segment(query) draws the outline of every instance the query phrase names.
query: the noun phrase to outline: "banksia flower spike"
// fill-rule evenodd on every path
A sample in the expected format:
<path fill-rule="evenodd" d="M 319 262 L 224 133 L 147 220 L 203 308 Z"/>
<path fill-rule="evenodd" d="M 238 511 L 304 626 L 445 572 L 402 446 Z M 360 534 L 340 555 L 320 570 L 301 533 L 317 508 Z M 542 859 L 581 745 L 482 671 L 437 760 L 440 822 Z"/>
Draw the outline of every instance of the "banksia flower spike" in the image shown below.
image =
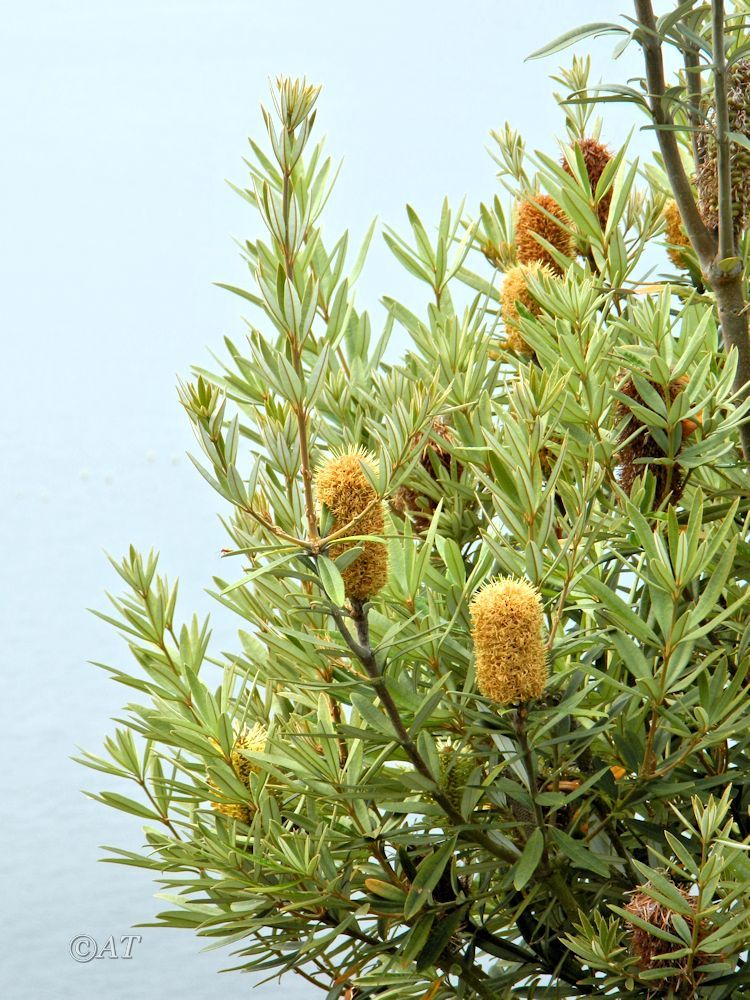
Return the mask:
<path fill-rule="evenodd" d="M 265 749 L 267 734 L 265 727 L 257 722 L 250 730 L 244 728 L 236 736 L 230 755 L 230 760 L 233 771 L 242 783 L 249 788 L 250 775 L 258 772 L 258 765 L 244 755 L 242 751 L 261 752 Z M 250 803 L 220 802 L 211 802 L 212 809 L 230 818 L 249 823 L 252 817 L 253 808 Z M 213 786 L 213 782 L 209 780 L 209 784 Z"/>
<path fill-rule="evenodd" d="M 530 201 L 522 201 L 517 207 L 515 230 L 517 257 L 520 264 L 529 264 L 536 262 L 547 265 L 557 274 L 562 274 L 562 268 L 547 249 L 538 242 L 535 236 L 540 236 L 563 255 L 573 258 L 576 254 L 575 241 L 571 232 L 572 222 L 556 201 L 550 195 L 540 194 Z"/>
<path fill-rule="evenodd" d="M 333 533 L 351 523 L 346 535 L 370 535 L 383 536 L 385 529 L 383 505 L 362 469 L 363 464 L 374 468 L 373 458 L 358 449 L 328 458 L 317 472 L 315 482 L 318 501 L 327 507 L 333 518 Z M 365 601 L 378 592 L 388 580 L 388 552 L 385 544 L 367 540 L 331 544 L 328 555 L 334 560 L 351 547 L 362 547 L 362 552 L 342 573 L 347 597 Z"/>
<path fill-rule="evenodd" d="M 598 183 L 605 168 L 612 158 L 612 153 L 598 140 L 590 137 L 582 139 L 576 143 L 576 147 L 580 149 L 585 165 L 592 193 L 595 194 Z M 606 225 L 611 201 L 612 192 L 611 188 L 600 201 L 597 207 L 598 219 L 603 230 Z M 573 177 L 573 172 L 566 157 L 562 158 L 562 166 L 566 173 Z"/>
<path fill-rule="evenodd" d="M 683 945 L 665 940 L 632 922 L 630 934 L 630 947 L 633 954 L 638 958 L 641 969 L 645 971 L 666 967 L 679 968 L 683 973 L 668 981 L 675 990 L 685 979 L 684 973 L 687 969 L 687 955 L 673 959 L 669 957 L 671 953 L 682 949 Z M 644 885 L 634 891 L 628 904 L 625 908 L 627 913 L 656 928 L 677 935 L 674 919 L 676 912 L 668 906 L 652 898 L 648 892 L 649 885 Z M 695 899 L 684 889 L 673 883 L 673 887 L 684 899 L 692 910 L 695 906 Z M 699 966 L 709 960 L 707 955 L 697 954 L 693 959 L 693 966 Z M 689 913 L 679 913 L 691 931 L 695 920 Z M 700 927 L 698 940 L 705 936 L 705 929 Z"/>
<path fill-rule="evenodd" d="M 535 261 L 527 266 L 519 265 L 509 270 L 505 276 L 500 297 L 501 312 L 506 334 L 506 346 L 509 350 L 519 353 L 533 354 L 533 350 L 524 340 L 519 330 L 520 317 L 517 306 L 519 302 L 534 316 L 539 315 L 542 308 L 534 298 L 530 289 L 528 279 L 552 278 L 557 274 L 547 265 Z"/>
<path fill-rule="evenodd" d="M 548 676 L 545 648 L 542 637 L 543 619 L 541 598 L 538 591 L 526 581 L 505 577 L 488 584 L 475 595 L 471 603 L 472 637 L 475 650 L 477 684 L 482 695 L 504 705 L 520 703 L 542 696 Z"/>
<path fill-rule="evenodd" d="M 629 494 L 636 479 L 649 469 L 656 480 L 655 505 L 659 506 L 667 498 L 672 505 L 678 503 L 683 491 L 684 483 L 682 472 L 678 464 L 670 465 L 652 461 L 666 457 L 663 448 L 649 432 L 647 425 L 636 415 L 624 401 L 618 401 L 615 407 L 615 420 L 626 421 L 620 435 L 621 448 L 618 454 L 619 462 L 619 480 L 624 490 Z M 669 383 L 667 390 L 648 380 L 669 406 L 687 386 L 688 380 L 685 375 Z M 643 406 L 648 406 L 640 395 L 633 379 L 629 377 L 618 391 Z M 682 423 L 683 438 L 695 432 L 700 421 L 698 416 L 695 421 L 686 419 Z"/>
<path fill-rule="evenodd" d="M 671 199 L 666 204 L 663 213 L 666 225 L 666 236 L 668 243 L 667 253 L 674 265 L 681 269 L 685 269 L 687 265 L 685 256 L 680 248 L 690 248 L 691 245 L 683 224 L 679 209 L 675 201 Z"/>

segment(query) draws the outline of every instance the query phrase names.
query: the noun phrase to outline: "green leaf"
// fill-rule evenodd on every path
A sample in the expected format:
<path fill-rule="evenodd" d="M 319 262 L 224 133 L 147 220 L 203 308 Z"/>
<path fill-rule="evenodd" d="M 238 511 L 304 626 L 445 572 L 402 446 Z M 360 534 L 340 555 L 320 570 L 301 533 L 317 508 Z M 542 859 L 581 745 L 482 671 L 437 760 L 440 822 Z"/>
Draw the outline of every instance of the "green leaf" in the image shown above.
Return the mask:
<path fill-rule="evenodd" d="M 118 793 L 108 792 L 102 792 L 99 794 L 85 793 L 91 798 L 120 810 L 136 816 L 154 821 L 160 821 L 161 817 L 150 808 L 139 802 Z"/>
<path fill-rule="evenodd" d="M 450 939 L 466 917 L 468 906 L 461 906 L 451 911 L 434 924 L 426 942 L 416 961 L 416 971 L 420 972 L 432 966 L 442 954 Z"/>
<path fill-rule="evenodd" d="M 264 575 L 271 574 L 274 569 L 286 563 L 300 553 L 294 551 L 285 554 L 274 559 L 267 563 L 262 564 L 238 580 L 221 590 L 221 596 L 227 595 L 231 592 Z"/>
<path fill-rule="evenodd" d="M 393 738 L 394 734 L 393 728 L 388 718 L 377 708 L 372 703 L 372 701 L 363 695 L 356 693 L 352 695 L 352 702 L 359 714 L 366 723 L 377 731 Z"/>
<path fill-rule="evenodd" d="M 316 563 L 321 582 L 326 593 L 337 607 L 342 607 L 346 599 L 346 594 L 344 581 L 340 571 L 336 565 L 330 558 L 321 555 L 317 557 Z"/>
<path fill-rule="evenodd" d="M 615 626 L 635 636 L 642 642 L 658 645 L 658 639 L 645 621 L 635 614 L 631 608 L 611 589 L 604 582 L 589 573 L 581 581 L 581 586 L 601 603 L 608 612 L 608 616 Z"/>
<path fill-rule="evenodd" d="M 554 40 L 526 57 L 526 61 L 542 58 L 559 52 L 588 37 L 598 37 L 603 35 L 622 34 L 631 34 L 623 26 L 609 22 L 592 22 L 571 30 L 559 36 Z"/>
<path fill-rule="evenodd" d="M 514 870 L 513 881 L 514 887 L 520 891 L 528 882 L 534 873 L 540 861 L 544 848 L 544 838 L 541 830 L 537 828 L 533 830 L 525 845 L 522 855 L 516 863 Z"/>
<path fill-rule="evenodd" d="M 230 292 L 249 301 L 260 308 L 264 308 L 264 303 L 263 299 L 256 295 L 236 286 L 219 282 L 215 282 L 216 287 L 221 288 Z"/>
<path fill-rule="evenodd" d="M 431 897 L 431 893 L 437 884 L 453 854 L 455 843 L 455 837 L 451 837 L 443 846 L 423 860 L 419 866 L 411 886 L 404 905 L 404 919 L 409 920 L 427 904 Z"/>
<path fill-rule="evenodd" d="M 580 841 L 576 840 L 563 831 L 553 827 L 548 832 L 562 854 L 566 856 L 575 867 L 587 871 L 593 872 L 604 877 L 608 876 L 608 867 L 592 850 L 588 848 Z"/>
<path fill-rule="evenodd" d="M 612 641 L 627 669 L 638 679 L 652 678 L 652 671 L 642 652 L 624 632 L 615 631 L 612 636 Z"/>

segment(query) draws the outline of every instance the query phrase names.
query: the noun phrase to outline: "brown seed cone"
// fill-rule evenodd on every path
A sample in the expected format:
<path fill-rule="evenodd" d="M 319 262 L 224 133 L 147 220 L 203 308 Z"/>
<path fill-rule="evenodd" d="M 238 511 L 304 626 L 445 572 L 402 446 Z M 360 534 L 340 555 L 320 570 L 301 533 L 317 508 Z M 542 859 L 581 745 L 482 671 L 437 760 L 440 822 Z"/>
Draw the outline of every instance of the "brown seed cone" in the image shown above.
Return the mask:
<path fill-rule="evenodd" d="M 531 201 L 523 201 L 517 206 L 515 229 L 517 256 L 520 264 L 529 264 L 536 262 L 547 265 L 558 275 L 564 271 L 549 251 L 536 240 L 534 234 L 538 234 L 561 253 L 572 259 L 576 254 L 575 241 L 571 231 L 572 225 L 571 221 L 558 204 L 550 195 L 540 194 Z"/>
<path fill-rule="evenodd" d="M 619 439 L 623 442 L 638 430 L 638 435 L 618 451 L 619 481 L 624 490 L 630 495 L 635 480 L 649 469 L 656 480 L 655 505 L 659 506 L 669 496 L 669 504 L 677 504 L 682 496 L 684 481 L 679 465 L 654 464 L 648 461 L 636 461 L 640 459 L 659 459 L 664 457 L 664 451 L 647 430 L 645 425 L 624 401 L 618 401 L 614 409 L 615 420 L 619 423 L 623 418 L 627 420 Z M 687 377 L 683 376 L 671 383 L 668 388 L 668 400 L 663 388 L 648 380 L 670 406 L 687 384 Z M 643 405 L 647 405 L 640 396 L 632 378 L 628 378 L 618 391 Z M 688 433 L 688 427 L 683 427 L 683 434 Z"/>
<path fill-rule="evenodd" d="M 451 464 L 451 456 L 449 450 L 442 445 L 441 441 L 448 445 L 452 443 L 453 437 L 450 427 L 443 418 L 437 417 L 432 420 L 432 431 L 435 437 L 427 441 L 424 446 L 420 460 L 421 467 L 433 478 L 437 477 L 433 463 L 433 457 L 437 463 L 449 471 Z"/>
<path fill-rule="evenodd" d="M 450 741 L 446 741 L 443 745 L 438 747 L 438 755 L 440 767 L 440 784 L 441 788 L 455 809 L 460 810 L 464 790 L 469 779 L 475 768 L 475 761 L 473 755 L 465 748 L 461 748 Z"/>
<path fill-rule="evenodd" d="M 647 970 L 670 966 L 687 971 L 687 955 L 676 959 L 655 957 L 661 955 L 668 955 L 681 949 L 680 945 L 665 940 L 632 923 L 630 933 L 630 946 L 632 953 L 638 957 L 641 970 Z M 648 896 L 647 885 L 633 891 L 629 904 L 624 908 L 628 913 L 659 929 L 675 934 L 676 930 L 673 923 L 675 911 Z M 696 900 L 684 888 L 673 886 L 694 910 Z M 684 981 L 684 973 L 665 983 L 675 989 Z M 694 957 L 693 966 L 699 966 L 709 960 L 709 955 L 699 954 Z M 683 918 L 689 927 L 693 927 L 693 917 L 684 913 Z M 699 929 L 699 940 L 707 935 L 704 927 Z"/>
<path fill-rule="evenodd" d="M 522 354 L 533 354 L 533 350 L 524 340 L 519 329 L 520 318 L 517 306 L 518 301 L 534 316 L 540 315 L 541 307 L 533 297 L 528 284 L 528 278 L 538 279 L 544 277 L 554 278 L 555 272 L 548 266 L 536 261 L 527 266 L 516 266 L 506 273 L 503 283 L 500 300 L 501 312 L 506 334 L 506 346 L 509 350 Z"/>
<path fill-rule="evenodd" d="M 318 502 L 326 506 L 333 515 L 333 532 L 353 522 L 346 535 L 370 535 L 383 536 L 385 530 L 384 509 L 362 468 L 363 463 L 373 467 L 373 460 L 359 449 L 329 458 L 318 470 L 315 479 Z M 334 543 L 330 548 L 329 555 L 333 560 L 352 547 L 362 547 L 362 552 L 342 573 L 347 597 L 365 601 L 376 593 L 386 584 L 388 577 L 388 551 L 386 545 L 369 540 L 364 542 Z"/>
<path fill-rule="evenodd" d="M 419 511 L 423 503 L 434 508 L 434 503 L 432 499 L 424 496 L 411 487 L 407 486 L 401 486 L 394 493 L 390 500 L 391 509 L 404 518 Z M 421 515 L 414 521 L 423 519 Z"/>
<path fill-rule="evenodd" d="M 471 603 L 472 637 L 475 650 L 477 684 L 482 695 L 502 704 L 514 704 L 541 697 L 548 675 L 545 649 L 542 637 L 543 620 L 541 599 L 537 590 L 526 581 L 503 577 L 487 585 L 474 596 Z"/>
<path fill-rule="evenodd" d="M 704 223 L 709 230 L 718 230 L 718 180 L 715 147 L 710 149 L 706 147 L 701 159 L 701 165 L 696 176 L 696 184 L 698 192 L 698 204 L 700 213 Z"/>
<path fill-rule="evenodd" d="M 508 803 L 511 813 L 518 823 L 524 825 L 533 823 L 535 819 L 534 813 L 529 809 L 520 803 L 508 797 Z"/>
<path fill-rule="evenodd" d="M 402 517 L 410 516 L 418 530 L 422 531 L 428 529 L 437 504 L 434 498 L 418 491 L 411 486 L 405 485 L 396 490 L 390 502 L 391 508 Z M 440 442 L 451 443 L 453 439 L 450 427 L 444 419 L 437 417 L 432 422 L 433 435 L 424 446 L 420 459 L 420 465 L 434 481 L 439 482 L 436 468 L 441 466 L 447 470 L 451 469 L 451 454 Z M 461 462 L 456 462 L 456 476 L 461 477 L 463 469 Z"/>
<path fill-rule="evenodd" d="M 669 245 L 667 251 L 669 257 L 676 267 L 684 270 L 687 266 L 685 256 L 679 248 L 690 248 L 690 242 L 684 227 L 678 206 L 674 200 L 670 199 L 666 204 L 663 213 L 666 224 L 666 236 Z"/>
<path fill-rule="evenodd" d="M 582 154 L 586 167 L 592 194 L 595 195 L 597 185 L 605 168 L 612 158 L 612 153 L 598 140 L 590 137 L 583 139 L 576 143 Z M 612 191 L 611 186 L 609 190 L 600 201 L 597 207 L 598 219 L 603 230 L 606 225 L 611 201 Z M 566 158 L 563 157 L 561 163 L 566 173 L 573 177 L 573 172 Z"/>
<path fill-rule="evenodd" d="M 718 186 L 717 149 L 715 131 L 716 108 L 710 97 L 703 106 L 708 128 L 696 133 L 696 139 L 700 164 L 696 176 L 696 182 L 699 198 L 699 209 L 705 225 L 712 230 L 718 229 Z M 730 130 L 750 140 L 750 60 L 741 59 L 728 69 L 727 103 Z M 735 142 L 730 142 L 732 213 L 735 231 L 739 233 L 746 228 L 750 214 L 750 150 Z"/>

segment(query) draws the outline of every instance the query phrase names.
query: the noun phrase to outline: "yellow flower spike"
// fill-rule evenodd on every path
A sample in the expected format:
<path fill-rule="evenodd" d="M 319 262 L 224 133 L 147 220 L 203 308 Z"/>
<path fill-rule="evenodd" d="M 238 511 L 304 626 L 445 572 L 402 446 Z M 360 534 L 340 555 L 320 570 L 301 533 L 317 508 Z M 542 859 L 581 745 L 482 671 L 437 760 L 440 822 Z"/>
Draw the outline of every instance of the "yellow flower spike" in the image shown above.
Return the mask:
<path fill-rule="evenodd" d="M 477 686 L 484 696 L 504 705 L 520 703 L 540 697 L 544 690 L 548 675 L 545 649 L 542 636 L 543 625 L 542 602 L 538 591 L 526 581 L 505 577 L 488 584 L 475 595 L 471 603 L 472 637 L 475 649 Z"/>
<path fill-rule="evenodd" d="M 259 766 L 244 755 L 241 751 L 263 752 L 267 739 L 267 732 L 263 724 L 257 723 L 249 730 L 244 728 L 237 734 L 230 755 L 231 765 L 236 775 L 245 786 L 249 787 L 250 774 L 259 772 Z M 251 804 L 227 802 L 212 802 L 211 805 L 214 810 L 228 817 L 249 824 L 254 808 Z"/>
<path fill-rule="evenodd" d="M 686 259 L 679 247 L 690 248 L 690 242 L 685 231 L 679 209 L 675 201 L 671 199 L 666 203 L 663 214 L 666 224 L 666 237 L 669 244 L 667 251 L 669 257 L 675 266 L 681 269 L 686 269 Z"/>
<path fill-rule="evenodd" d="M 333 518 L 333 533 L 351 523 L 346 535 L 368 535 L 383 536 L 385 529 L 383 506 L 363 470 L 363 464 L 375 469 L 373 458 L 358 449 L 328 458 L 316 472 L 315 482 L 318 501 L 327 507 Z M 349 548 L 361 546 L 363 551 L 342 573 L 347 597 L 366 601 L 386 584 L 388 576 L 388 553 L 386 545 L 373 541 L 355 542 L 335 543 L 330 547 L 329 556 L 334 560 Z"/>
<path fill-rule="evenodd" d="M 514 352 L 524 354 L 533 354 L 533 350 L 524 340 L 518 328 L 520 318 L 517 306 L 518 301 L 534 316 L 539 315 L 542 308 L 533 297 L 528 284 L 529 277 L 537 280 L 542 277 L 554 278 L 556 274 L 548 265 L 534 262 L 527 266 L 521 265 L 510 269 L 505 275 L 500 298 L 501 311 L 506 333 L 506 347 Z"/>
<path fill-rule="evenodd" d="M 262 752 L 265 748 L 267 737 L 267 729 L 260 723 L 255 723 L 251 729 L 243 729 L 237 736 L 231 754 L 231 763 L 236 773 L 242 782 L 247 786 L 251 774 L 260 772 L 258 764 L 245 756 L 241 751 Z"/>

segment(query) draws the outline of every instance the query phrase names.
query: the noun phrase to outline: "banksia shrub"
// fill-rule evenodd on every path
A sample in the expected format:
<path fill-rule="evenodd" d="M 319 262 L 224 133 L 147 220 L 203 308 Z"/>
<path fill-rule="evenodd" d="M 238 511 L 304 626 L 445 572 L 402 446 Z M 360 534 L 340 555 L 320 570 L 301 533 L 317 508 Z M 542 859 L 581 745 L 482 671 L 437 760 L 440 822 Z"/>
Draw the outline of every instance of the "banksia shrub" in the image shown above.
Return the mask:
<path fill-rule="evenodd" d="M 244 755 L 243 751 L 261 752 L 265 749 L 267 737 L 266 729 L 262 724 L 256 723 L 251 729 L 243 728 L 237 735 L 230 754 L 230 761 L 233 771 L 242 783 L 249 789 L 250 775 L 259 771 L 258 766 L 250 759 Z M 213 801 L 211 805 L 213 809 L 230 818 L 249 823 L 252 817 L 253 807 L 249 801 L 245 803 L 222 801 Z"/>
<path fill-rule="evenodd" d="M 696 178 L 699 197 L 699 207 L 704 223 L 709 229 L 716 230 L 719 223 L 718 200 L 718 168 L 716 138 L 716 110 L 712 98 L 705 103 L 704 111 L 707 121 L 707 127 L 698 131 L 696 135 L 699 157 L 699 166 Z M 729 131 L 741 135 L 750 141 L 750 60 L 741 59 L 728 68 L 727 104 L 729 120 Z M 730 141 L 732 214 L 736 233 L 744 230 L 747 225 L 750 208 L 750 149 L 734 141 Z"/>
<path fill-rule="evenodd" d="M 575 144 L 582 154 L 593 196 L 595 195 L 597 186 L 605 168 L 612 158 L 611 152 L 599 140 L 590 137 L 582 139 Z M 611 201 L 612 189 L 611 187 L 597 205 L 598 219 L 603 230 L 606 225 Z M 563 169 L 572 177 L 573 172 L 565 156 L 561 160 Z"/>
<path fill-rule="evenodd" d="M 667 940 L 631 920 L 630 945 L 632 953 L 637 957 L 641 969 L 645 971 L 674 967 L 680 969 L 680 974 L 662 981 L 663 986 L 677 990 L 682 985 L 695 986 L 693 976 L 686 984 L 687 956 L 681 955 L 673 958 L 671 954 L 685 950 L 684 944 Z M 649 892 L 649 885 L 644 885 L 633 892 L 625 910 L 628 915 L 657 929 L 678 936 L 675 920 L 677 912 L 662 902 L 655 900 Z M 672 883 L 672 887 L 684 900 L 691 911 L 695 909 L 695 899 L 683 888 Z M 709 957 L 698 952 L 692 956 L 692 968 L 707 962 Z M 679 916 L 693 932 L 694 919 L 688 912 L 680 912 Z M 705 929 L 701 927 L 698 933 L 698 945 L 705 934 Z"/>
<path fill-rule="evenodd" d="M 575 240 L 571 231 L 572 223 L 558 203 L 548 194 L 539 194 L 532 200 L 521 201 L 517 207 L 515 227 L 515 236 L 518 261 L 522 264 L 531 264 L 536 262 L 546 265 L 559 275 L 564 270 L 548 249 L 538 242 L 535 236 L 540 236 L 564 256 L 572 258 L 576 254 Z"/>
<path fill-rule="evenodd" d="M 470 606 L 478 688 L 484 696 L 504 705 L 521 703 L 540 697 L 544 690 L 548 675 L 545 649 L 542 636 L 543 620 L 541 597 L 536 589 L 525 581 L 505 577 L 484 586 L 474 597 Z"/>
<path fill-rule="evenodd" d="M 280 80 L 242 190 L 253 228 L 243 236 L 249 288 L 236 288 L 251 334 L 231 342 L 216 372 L 200 369 L 179 394 L 198 443 L 193 459 L 216 496 L 228 544 L 213 578 L 221 645 L 209 625 L 177 607 L 177 585 L 159 574 L 157 557 L 131 551 L 114 567 L 124 587 L 101 617 L 125 638 L 125 655 L 106 669 L 128 688 L 127 706 L 102 752 L 82 758 L 108 786 L 91 797 L 145 824 L 141 847 L 114 848 L 116 859 L 144 868 L 170 900 L 157 923 L 192 930 L 236 951 L 227 963 L 257 979 L 299 973 L 324 996 L 397 1000 L 592 995 L 647 999 L 676 973 L 659 964 L 649 930 L 710 927 L 689 958 L 711 953 L 699 987 L 718 1000 L 745 989 L 750 920 L 750 773 L 748 477 L 740 449 L 750 405 L 736 389 L 735 354 L 720 346 L 717 304 L 732 275 L 703 295 L 680 283 L 648 282 L 654 248 L 662 238 L 666 162 L 624 161 L 609 213 L 607 241 L 556 159 L 529 155 L 513 128 L 495 134 L 501 189 L 476 217 L 445 202 L 426 225 L 409 205 L 409 232 L 384 234 L 395 261 L 412 279 L 408 305 L 386 294 L 383 326 L 352 293 L 366 254 L 322 226 L 333 157 L 310 143 L 317 88 Z M 529 259 L 513 270 L 511 213 L 521 190 L 560 191 L 585 252 L 561 280 L 534 240 L 528 218 L 565 250 L 566 236 L 535 202 L 520 213 Z M 582 135 L 592 107 L 563 97 L 562 132 Z M 232 721 L 269 724 L 269 747 L 248 761 L 254 730 L 232 736 Z M 650 860 L 701 892 L 695 910 L 667 885 Z M 570 95 L 592 95 L 584 60 L 560 81 Z M 651 924 L 637 893 L 666 900 L 678 912 Z M 689 11 L 693 37 L 710 40 L 710 4 Z M 535 345 L 528 365 L 497 348 L 503 329 L 522 351 Z M 683 493 L 680 509 L 648 510 L 655 480 L 664 503 Z M 664 113 L 685 107 L 670 85 Z M 212 536 L 206 537 L 206 572 L 215 569 Z M 485 236 L 500 267 L 487 266 Z M 375 460 L 343 442 L 363 442 Z M 386 496 L 406 515 L 390 516 Z M 702 79 L 712 71 L 701 49 Z M 635 889 L 629 924 L 622 914 Z"/>
<path fill-rule="evenodd" d="M 666 204 L 663 213 L 666 225 L 666 236 L 668 244 L 667 251 L 669 257 L 676 267 L 683 269 L 687 268 L 686 257 L 680 248 L 690 248 L 690 242 L 684 227 L 677 203 L 671 198 Z"/>
<path fill-rule="evenodd" d="M 625 421 L 619 436 L 621 446 L 617 455 L 619 463 L 619 481 L 629 495 L 636 479 L 650 470 L 656 481 L 655 503 L 658 507 L 667 499 L 672 504 L 678 503 L 682 495 L 684 476 L 677 462 L 666 463 L 659 461 L 667 457 L 667 453 L 651 432 L 648 426 L 625 401 L 619 399 L 614 408 L 615 419 L 619 423 Z M 646 380 L 661 396 L 669 408 L 688 383 L 686 375 L 669 383 L 666 390 L 650 380 Z M 632 377 L 628 377 L 618 391 L 641 406 L 648 406 L 641 396 Z M 694 433 L 697 425 L 695 421 L 686 420 L 682 422 L 682 438 Z"/>
<path fill-rule="evenodd" d="M 361 467 L 365 464 L 374 469 L 373 460 L 359 449 L 327 459 L 318 470 L 315 479 L 318 502 L 325 505 L 333 518 L 331 534 L 346 527 L 346 536 L 363 535 L 384 536 L 385 527 L 383 505 Z M 361 547 L 362 551 L 342 572 L 347 596 L 355 599 L 366 600 L 376 594 L 388 580 L 388 553 L 385 544 L 367 540 L 331 544 L 329 555 L 334 560 L 353 547 Z"/>
<path fill-rule="evenodd" d="M 532 349 L 523 338 L 519 328 L 520 317 L 517 306 L 519 302 L 534 316 L 540 315 L 541 307 L 533 295 L 529 283 L 529 278 L 536 280 L 555 277 L 555 272 L 547 265 L 536 261 L 528 265 L 519 265 L 509 270 L 505 275 L 500 295 L 501 314 L 505 326 L 506 346 L 509 350 L 522 354 L 534 353 Z"/>

